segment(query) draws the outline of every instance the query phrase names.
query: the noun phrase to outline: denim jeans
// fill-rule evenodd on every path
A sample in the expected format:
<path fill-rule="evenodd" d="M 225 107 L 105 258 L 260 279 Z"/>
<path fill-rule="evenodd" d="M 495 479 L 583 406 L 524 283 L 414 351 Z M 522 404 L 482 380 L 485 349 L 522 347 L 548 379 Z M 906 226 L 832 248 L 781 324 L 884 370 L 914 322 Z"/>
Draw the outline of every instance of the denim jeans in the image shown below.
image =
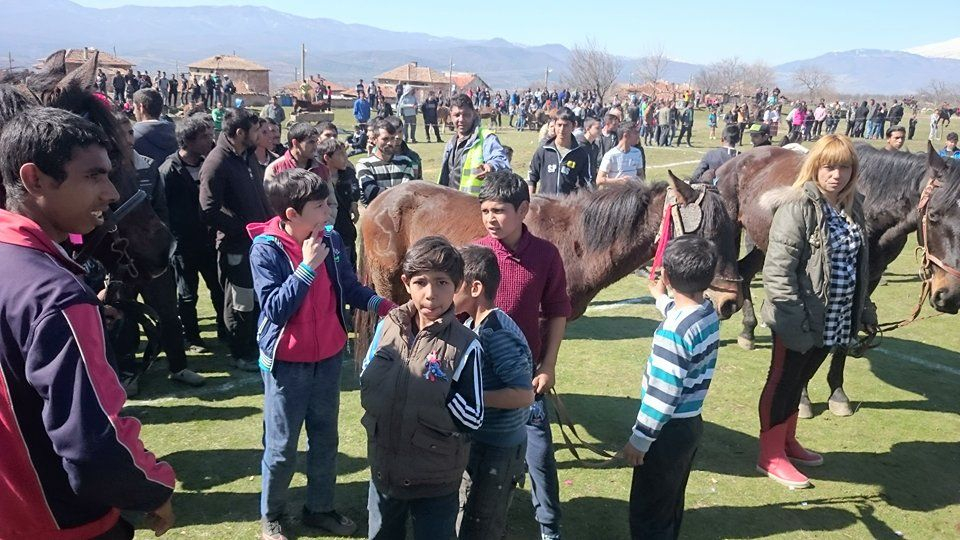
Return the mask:
<path fill-rule="evenodd" d="M 369 526 L 368 539 L 373 540 L 402 540 L 406 538 L 406 524 L 408 513 L 412 518 L 414 540 L 446 540 L 454 537 L 456 520 L 459 504 L 458 493 L 454 492 L 441 496 L 404 500 L 392 498 L 379 492 L 371 480 L 369 487 L 368 500 L 368 520 Z"/>
<path fill-rule="evenodd" d="M 532 500 L 537 521 L 540 525 L 541 534 L 547 537 L 559 538 L 561 511 L 560 506 L 558 474 L 546 401 L 543 395 L 538 395 L 532 407 L 532 414 L 527 426 L 527 438 L 526 461 L 531 484 Z"/>
<path fill-rule="evenodd" d="M 458 539 L 463 540 L 501 540 L 506 532 L 507 512 L 516 486 L 522 478 L 525 470 L 526 441 L 510 447 L 499 447 L 472 441 L 469 461 L 461 484 L 460 497 L 461 511 L 458 522 Z"/>
<path fill-rule="evenodd" d="M 312 512 L 327 512 L 333 510 L 338 442 L 338 424 L 340 381 L 342 353 L 337 354 L 321 362 L 293 362 L 275 361 L 272 372 L 261 371 L 264 384 L 264 452 L 262 462 L 262 489 L 260 507 L 261 516 L 271 520 L 277 519 L 284 513 L 290 483 L 296 467 L 298 438 L 302 427 L 306 423 L 307 441 L 307 487 L 305 507 Z"/>

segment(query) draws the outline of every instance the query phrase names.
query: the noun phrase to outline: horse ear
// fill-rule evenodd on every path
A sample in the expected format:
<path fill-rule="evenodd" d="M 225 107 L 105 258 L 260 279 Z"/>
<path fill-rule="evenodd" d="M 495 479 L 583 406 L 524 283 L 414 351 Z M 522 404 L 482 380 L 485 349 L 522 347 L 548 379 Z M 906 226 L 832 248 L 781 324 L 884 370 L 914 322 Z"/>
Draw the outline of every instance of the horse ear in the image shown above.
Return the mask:
<path fill-rule="evenodd" d="M 668 184 L 674 191 L 676 195 L 678 203 L 685 205 L 697 199 L 696 191 L 686 182 L 675 175 L 672 171 L 668 169 Z"/>
<path fill-rule="evenodd" d="M 927 149 L 927 161 L 928 169 L 941 173 L 946 170 L 947 166 L 946 163 L 933 146 L 930 140 L 928 140 Z"/>
<path fill-rule="evenodd" d="M 92 55 L 80 66 L 61 79 L 57 86 L 61 90 L 66 90 L 72 83 L 77 82 L 81 88 L 85 89 L 94 85 L 95 83 L 100 51 L 94 51 Z"/>

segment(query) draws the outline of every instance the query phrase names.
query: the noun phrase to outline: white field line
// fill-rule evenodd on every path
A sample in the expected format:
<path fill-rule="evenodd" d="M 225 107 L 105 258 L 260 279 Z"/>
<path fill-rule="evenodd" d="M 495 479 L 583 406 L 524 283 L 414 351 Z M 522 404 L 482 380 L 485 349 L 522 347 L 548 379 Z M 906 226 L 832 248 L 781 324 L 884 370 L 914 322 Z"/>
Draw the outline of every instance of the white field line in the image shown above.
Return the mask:
<path fill-rule="evenodd" d="M 700 162 L 700 160 L 693 160 L 689 161 L 685 161 L 672 163 L 655 165 L 651 165 L 647 167 L 648 169 L 659 168 L 667 168 L 682 165 L 692 164 L 696 164 Z"/>
<path fill-rule="evenodd" d="M 201 398 L 205 396 L 226 392 L 238 388 L 245 387 L 260 383 L 260 377 L 250 376 L 236 379 L 216 385 L 208 385 L 198 389 L 173 396 L 169 396 L 146 400 L 140 400 L 134 399 L 126 401 L 125 406 L 147 406 L 156 405 L 193 398 Z"/>
<path fill-rule="evenodd" d="M 875 350 L 893 359 L 910 363 L 925 368 L 956 376 L 960 376 L 960 368 L 958 368 L 910 356 L 878 346 Z M 643 297 L 631 298 L 615 303 L 587 307 L 586 313 L 591 313 L 611 310 L 639 304 L 653 304 L 653 298 L 648 296 Z"/>

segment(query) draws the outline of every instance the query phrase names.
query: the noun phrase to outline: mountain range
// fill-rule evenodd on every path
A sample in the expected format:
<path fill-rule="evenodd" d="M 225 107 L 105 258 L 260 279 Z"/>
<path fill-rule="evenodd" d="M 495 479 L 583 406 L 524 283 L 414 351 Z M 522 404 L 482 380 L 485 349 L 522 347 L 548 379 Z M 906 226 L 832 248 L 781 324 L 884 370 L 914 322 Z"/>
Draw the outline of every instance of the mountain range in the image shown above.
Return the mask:
<path fill-rule="evenodd" d="M 94 47 L 135 62 L 142 69 L 184 72 L 186 64 L 218 54 L 236 54 L 271 68 L 271 84 L 277 87 L 293 80 L 300 63 L 300 43 L 307 44 L 307 73 L 320 73 L 329 79 L 350 86 L 360 78 L 368 79 L 393 67 L 412 61 L 446 72 L 452 62 L 456 71 L 476 72 L 495 89 L 540 85 L 549 69 L 551 86 L 562 82 L 571 50 L 559 43 L 534 46 L 516 44 L 502 39 L 470 40 L 412 32 L 397 32 L 359 24 L 347 24 L 332 19 L 300 17 L 263 7 L 239 6 L 152 7 L 130 6 L 102 9 L 84 7 L 69 0 L 0 0 L 0 8 L 8 22 L 0 36 L 0 52 L 10 51 L 17 66 L 28 67 L 58 48 Z M 830 53 L 773 67 L 782 88 L 791 88 L 793 71 L 812 66 L 834 73 L 837 90 L 850 93 L 910 94 L 937 78 L 951 84 L 960 84 L 960 37 L 952 44 L 934 44 L 907 52 L 865 49 Z M 673 82 L 687 82 L 701 69 L 700 65 L 670 60 L 662 77 Z M 623 58 L 622 82 L 633 80 L 638 58 Z"/>

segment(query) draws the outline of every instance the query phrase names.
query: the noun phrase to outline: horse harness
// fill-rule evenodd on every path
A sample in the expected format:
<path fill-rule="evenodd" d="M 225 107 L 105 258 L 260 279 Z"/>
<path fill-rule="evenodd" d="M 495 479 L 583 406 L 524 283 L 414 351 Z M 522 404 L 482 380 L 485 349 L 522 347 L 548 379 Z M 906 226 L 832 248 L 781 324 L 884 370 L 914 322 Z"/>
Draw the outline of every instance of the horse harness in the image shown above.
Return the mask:
<path fill-rule="evenodd" d="M 111 239 L 110 250 L 118 256 L 118 274 L 125 274 L 136 279 L 139 275 L 139 271 L 128 251 L 129 241 L 120 235 L 118 225 L 124 219 L 137 207 L 148 200 L 147 194 L 143 190 L 138 190 L 118 207 L 115 211 L 108 211 L 104 213 L 104 223 L 95 229 L 88 240 L 84 242 L 84 246 L 76 256 L 75 261 L 82 265 L 90 259 L 94 251 L 109 233 Z"/>

